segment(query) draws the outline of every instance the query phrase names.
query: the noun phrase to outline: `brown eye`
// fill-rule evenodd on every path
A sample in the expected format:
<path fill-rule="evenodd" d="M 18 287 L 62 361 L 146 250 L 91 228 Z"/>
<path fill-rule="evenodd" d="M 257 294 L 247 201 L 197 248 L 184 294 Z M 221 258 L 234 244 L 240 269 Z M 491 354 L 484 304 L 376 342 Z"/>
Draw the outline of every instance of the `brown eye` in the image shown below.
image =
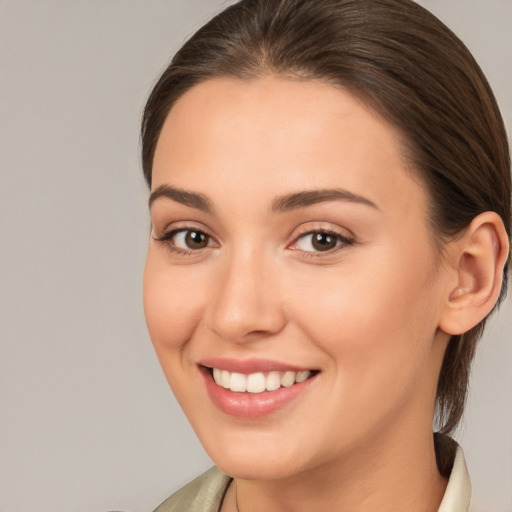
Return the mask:
<path fill-rule="evenodd" d="M 167 246 L 170 250 L 179 252 L 204 249 L 215 245 L 213 239 L 207 234 L 202 231 L 194 229 L 178 229 L 168 232 L 161 236 L 156 238 L 156 240 Z"/>
<path fill-rule="evenodd" d="M 320 230 L 318 231 L 313 231 L 304 234 L 297 239 L 292 248 L 307 253 L 319 253 L 332 251 L 339 248 L 349 246 L 353 244 L 354 240 L 348 238 L 340 234 L 329 231 Z"/>
<path fill-rule="evenodd" d="M 210 237 L 208 235 L 200 231 L 186 230 L 178 233 L 176 239 L 181 238 L 179 234 L 184 233 L 184 241 L 186 248 L 191 249 L 200 249 L 208 247 Z"/>
<path fill-rule="evenodd" d="M 338 244 L 338 238 L 328 233 L 318 232 L 320 233 L 312 233 L 312 237 L 311 242 L 313 248 L 318 251 L 327 251 L 335 248 Z"/>

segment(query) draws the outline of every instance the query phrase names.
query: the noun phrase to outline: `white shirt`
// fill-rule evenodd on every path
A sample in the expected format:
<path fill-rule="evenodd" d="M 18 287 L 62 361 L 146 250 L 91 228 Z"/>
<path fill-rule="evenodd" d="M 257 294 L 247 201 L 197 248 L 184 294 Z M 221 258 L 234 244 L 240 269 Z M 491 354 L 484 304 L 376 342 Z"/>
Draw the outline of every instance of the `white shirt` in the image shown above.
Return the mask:
<path fill-rule="evenodd" d="M 449 479 L 445 494 L 437 512 L 468 512 L 471 494 L 471 485 L 469 476 L 463 452 L 459 445 L 457 450 L 451 473 Z"/>

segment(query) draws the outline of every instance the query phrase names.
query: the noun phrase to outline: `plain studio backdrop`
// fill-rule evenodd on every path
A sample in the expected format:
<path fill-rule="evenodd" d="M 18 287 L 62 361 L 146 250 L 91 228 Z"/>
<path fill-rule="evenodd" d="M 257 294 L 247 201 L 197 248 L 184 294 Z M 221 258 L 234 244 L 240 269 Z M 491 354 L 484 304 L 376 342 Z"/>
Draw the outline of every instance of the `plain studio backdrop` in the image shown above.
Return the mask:
<path fill-rule="evenodd" d="M 154 81 L 185 38 L 228 3 L 219 0 L 0 0 L 0 512 L 104 512 L 108 510 L 147 512 L 185 482 L 211 465 L 171 394 L 152 349 L 144 323 L 141 294 L 142 271 L 148 234 L 147 193 L 140 171 L 138 130 L 143 105 Z M 473 482 L 475 511 L 512 512 L 512 304 L 509 298 L 491 324 L 477 355 L 466 419 L 457 436 L 464 446 Z M 439 16 L 466 42 L 485 71 L 498 98 L 510 132 L 512 125 L 512 0 L 425 0 L 420 2 Z"/>

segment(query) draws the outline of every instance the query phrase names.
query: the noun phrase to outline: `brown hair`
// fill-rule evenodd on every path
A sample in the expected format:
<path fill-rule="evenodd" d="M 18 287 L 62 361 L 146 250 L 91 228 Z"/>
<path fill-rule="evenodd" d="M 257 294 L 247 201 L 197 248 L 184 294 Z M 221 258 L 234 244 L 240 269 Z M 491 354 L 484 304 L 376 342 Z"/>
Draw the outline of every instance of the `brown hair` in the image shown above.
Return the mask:
<path fill-rule="evenodd" d="M 494 211 L 500 215 L 510 237 L 511 221 L 511 193 L 510 158 L 506 131 L 493 94 L 483 73 L 466 47 L 445 25 L 425 9 L 409 0 L 242 0 L 223 11 L 192 36 L 178 52 L 153 89 L 144 112 L 142 127 L 142 161 L 145 178 L 150 186 L 154 152 L 165 119 L 174 102 L 194 85 L 214 77 L 233 77 L 248 79 L 265 74 L 277 74 L 306 79 L 320 79 L 347 89 L 361 97 L 403 133 L 408 158 L 430 193 L 430 215 L 433 233 L 438 245 L 459 233 L 481 212 Z M 437 418 L 441 431 L 448 433 L 454 430 L 462 416 L 467 392 L 471 360 L 486 320 L 464 334 L 452 337 L 446 352 L 439 379 L 437 394 Z M 500 300 L 506 292 L 506 272 Z"/>

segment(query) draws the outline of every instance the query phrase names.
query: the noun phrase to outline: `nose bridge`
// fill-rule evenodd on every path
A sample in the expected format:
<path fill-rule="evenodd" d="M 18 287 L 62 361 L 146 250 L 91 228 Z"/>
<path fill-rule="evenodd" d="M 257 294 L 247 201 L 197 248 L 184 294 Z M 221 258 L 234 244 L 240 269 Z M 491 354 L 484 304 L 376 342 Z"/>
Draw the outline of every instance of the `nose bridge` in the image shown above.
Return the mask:
<path fill-rule="evenodd" d="M 210 310 L 209 321 L 211 329 L 221 338 L 236 342 L 244 342 L 256 335 L 265 336 L 277 333 L 284 325 L 284 316 L 279 299 L 276 277 L 275 260 L 260 249 L 249 245 L 233 251 L 223 259 L 216 281 L 216 292 Z"/>

